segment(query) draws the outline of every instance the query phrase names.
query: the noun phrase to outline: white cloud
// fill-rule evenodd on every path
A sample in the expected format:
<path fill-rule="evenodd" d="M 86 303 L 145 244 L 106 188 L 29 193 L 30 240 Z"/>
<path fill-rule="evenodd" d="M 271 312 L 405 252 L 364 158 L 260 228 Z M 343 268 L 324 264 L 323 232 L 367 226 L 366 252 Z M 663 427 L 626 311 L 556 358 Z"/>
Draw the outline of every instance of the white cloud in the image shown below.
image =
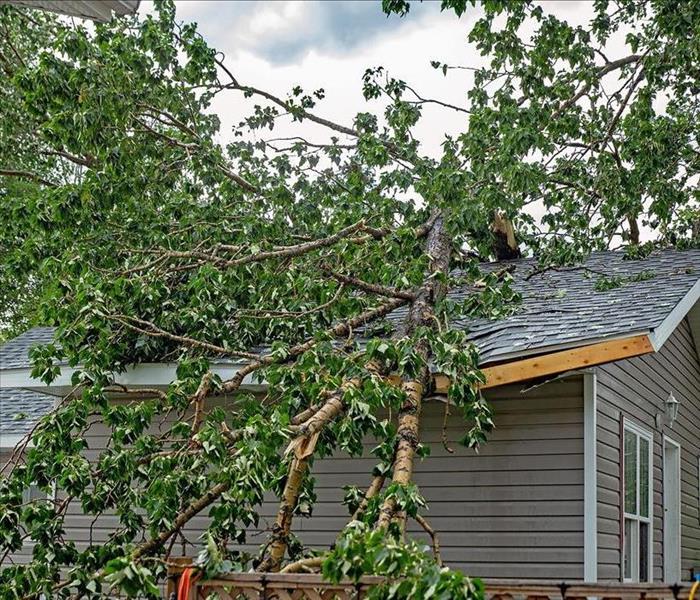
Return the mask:
<path fill-rule="evenodd" d="M 413 3 L 410 15 L 403 19 L 383 15 L 380 2 L 342 1 L 326 2 L 290 0 L 271 2 L 177 0 L 178 19 L 196 22 L 209 44 L 226 55 L 226 64 L 240 81 L 285 97 L 294 85 L 302 85 L 307 92 L 324 87 L 327 96 L 313 112 L 348 126 L 358 111 L 378 109 L 364 101 L 361 91 L 361 78 L 366 68 L 383 65 L 392 76 L 405 80 L 422 95 L 464 107 L 473 74 L 467 70 L 451 71 L 447 78 L 430 66 L 431 59 L 454 65 L 476 67 L 485 64 L 476 49 L 467 42 L 467 35 L 481 10 L 472 8 L 459 20 L 452 11 L 441 13 L 437 2 Z M 467 115 L 437 107 L 424 107 L 424 116 L 415 131 L 425 153 L 437 157 L 446 134 L 456 134 L 465 130 Z M 250 111 L 251 104 L 237 92 L 218 96 L 212 107 L 222 120 L 222 141 L 232 140 L 232 130 Z M 579 0 L 544 3 L 545 9 L 575 25 L 586 25 L 594 13 L 590 2 Z M 303 126 L 281 121 L 273 132 L 275 136 L 303 135 L 310 140 L 323 141 L 330 135 L 329 131 L 306 121 Z M 610 43 L 609 56 L 616 57 L 624 53 L 624 32 L 620 32 Z M 532 207 L 536 217 L 542 216 L 543 207 Z M 144 3 L 143 11 L 148 12 L 153 8 Z"/>
<path fill-rule="evenodd" d="M 421 95 L 464 106 L 471 75 L 468 71 L 455 72 L 446 78 L 428 64 L 434 59 L 454 64 L 476 65 L 477 53 L 466 44 L 466 35 L 476 15 L 457 20 L 453 13 L 441 13 L 436 2 L 413 9 L 409 18 L 385 17 L 378 2 L 300 2 L 290 1 L 270 3 L 177 1 L 178 18 L 187 21 L 197 21 L 201 32 L 212 46 L 225 53 L 227 65 L 241 81 L 285 96 L 293 86 L 299 84 L 309 91 L 319 88 L 325 88 L 327 98 L 318 106 L 317 113 L 350 125 L 357 111 L 369 110 L 361 94 L 361 79 L 366 68 L 383 65 L 391 75 L 408 81 Z M 454 133 L 464 129 L 464 114 L 427 107 L 424 112 L 426 116 L 416 132 L 425 143 L 425 151 L 436 155 L 446 132 Z M 249 103 L 244 103 L 240 94 L 223 94 L 212 107 L 223 120 L 223 139 L 228 139 L 231 130 L 249 110 Z M 304 125 L 305 135 L 327 137 L 327 132 L 311 125 Z M 293 129 L 283 124 L 275 134 L 289 135 Z M 280 55 L 286 49 L 291 56 Z"/>

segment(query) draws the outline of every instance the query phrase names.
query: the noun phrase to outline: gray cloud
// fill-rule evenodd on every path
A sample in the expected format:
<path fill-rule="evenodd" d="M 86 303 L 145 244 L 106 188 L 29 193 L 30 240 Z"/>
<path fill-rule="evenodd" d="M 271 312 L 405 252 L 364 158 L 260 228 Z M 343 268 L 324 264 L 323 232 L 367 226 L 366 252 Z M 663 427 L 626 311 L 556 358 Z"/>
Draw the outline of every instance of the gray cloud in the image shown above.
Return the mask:
<path fill-rule="evenodd" d="M 382 12 L 380 1 L 344 0 L 318 0 L 275 2 L 260 2 L 243 0 L 234 2 L 178 2 L 178 14 L 180 18 L 197 21 L 210 42 L 219 49 L 234 53 L 248 51 L 275 64 L 288 64 L 297 62 L 311 51 L 327 54 L 346 54 L 382 36 L 396 33 L 408 25 L 415 25 L 422 16 L 439 13 L 439 2 L 412 3 L 410 18 L 402 20 L 395 16 L 387 18 Z"/>

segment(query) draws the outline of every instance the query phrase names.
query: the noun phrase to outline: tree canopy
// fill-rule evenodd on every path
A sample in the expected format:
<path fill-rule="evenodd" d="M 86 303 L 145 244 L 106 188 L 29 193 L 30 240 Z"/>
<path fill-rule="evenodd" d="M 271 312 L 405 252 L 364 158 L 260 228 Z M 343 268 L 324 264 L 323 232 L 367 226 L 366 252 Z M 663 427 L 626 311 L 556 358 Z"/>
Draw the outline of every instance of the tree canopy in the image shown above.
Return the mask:
<path fill-rule="evenodd" d="M 657 245 L 689 246 L 698 242 L 698 90 L 700 86 L 700 3 L 595 0 L 590 23 L 575 26 L 550 13 L 547 3 L 443 0 L 442 8 L 463 19 L 484 66 L 452 65 L 426 54 L 426 65 L 448 78 L 470 69 L 474 77 L 460 107 L 425 96 L 381 67 L 369 68 L 360 84 L 366 101 L 350 123 L 336 123 L 322 117 L 325 92 L 297 86 L 282 96 L 238 78 L 192 24 L 177 22 L 173 3 L 161 0 L 153 15 L 117 19 L 90 28 L 43 13 L 0 5 L 0 91 L 0 321 L 7 337 L 35 324 L 57 326 L 57 342 L 33 351 L 34 375 L 49 383 L 64 364 L 79 366 L 74 392 L 37 426 L 0 479 L 0 593 L 3 598 L 105 597 L 113 586 L 130 595 L 155 595 L 179 531 L 199 513 L 211 516 L 202 558 L 204 570 L 318 568 L 331 579 L 370 573 L 405 577 L 401 586 L 376 588 L 375 597 L 479 597 L 479 583 L 447 568 L 404 535 L 406 518 L 425 523 L 423 499 L 412 478 L 413 465 L 426 451 L 420 440 L 421 405 L 431 391 L 433 371 L 450 377 L 449 401 L 464 414 L 464 445 L 484 444 L 494 422 L 480 391 L 479 353 L 453 321 L 478 316 L 496 318 L 518 308 L 507 270 L 482 271 L 480 262 L 523 254 L 536 256 L 544 265 L 570 263 L 594 249 L 622 246 L 635 258 Z M 359 455 L 366 437 L 376 439 L 376 465 L 364 489 L 347 489 L 348 523 L 331 552 L 313 552 L 291 536 L 292 521 L 309 516 L 315 503 L 313 462 L 339 452 Z M 107 541 L 81 549 L 63 535 L 67 509 L 73 504 L 87 515 L 115 514 L 118 522 Z M 438 157 L 428 155 L 414 132 L 429 106 L 464 116 L 461 134 L 445 137 Z M 141 390 L 115 385 L 113 377 L 136 363 L 176 361 L 178 377 L 163 389 Z M 280 499 L 278 520 L 256 556 L 238 550 L 270 490 Z M 211 104 L 221 94 L 249 107 L 249 116 L 224 136 Z M 109 428 L 109 445 L 94 461 L 86 459 L 85 433 L 97 419 Z M 409 2 L 386 0 L 376 18 L 411 19 Z M 235 377 L 223 381 L 210 370 L 215 358 L 226 358 L 241 365 Z M 34 541 L 30 563 L 13 566 L 11 555 Z M 47 500 L 22 501 L 30 483 L 53 495 Z M 473 292 L 457 304 L 444 294 L 452 286 L 468 286 Z M 250 378 L 267 385 L 264 399 L 241 389 Z M 295 124 L 297 137 L 273 137 L 279 122 Z M 154 434 L 154 425 L 175 414 L 169 431 Z M 306 127 L 312 123 L 326 135 L 309 140 Z M 225 399 L 223 407 L 207 410 L 213 397 Z"/>

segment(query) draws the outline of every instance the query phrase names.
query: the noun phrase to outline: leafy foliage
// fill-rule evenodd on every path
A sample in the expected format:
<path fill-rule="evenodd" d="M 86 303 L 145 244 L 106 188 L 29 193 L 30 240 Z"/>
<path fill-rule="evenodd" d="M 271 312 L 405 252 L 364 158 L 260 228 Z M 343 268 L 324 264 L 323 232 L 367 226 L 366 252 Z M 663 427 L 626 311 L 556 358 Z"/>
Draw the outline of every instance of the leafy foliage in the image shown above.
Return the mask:
<path fill-rule="evenodd" d="M 75 367 L 74 392 L 38 426 L 0 480 L 0 597 L 105 597 L 113 586 L 130 595 L 152 595 L 178 540 L 196 514 L 209 515 L 202 569 L 279 569 L 310 553 L 290 532 L 293 519 L 311 516 L 315 500 L 313 462 L 341 451 L 359 456 L 365 439 L 376 439 L 373 489 L 348 489 L 347 504 L 355 517 L 322 567 L 329 579 L 377 572 L 393 579 L 376 597 L 478 597 L 479 583 L 444 568 L 401 535 L 403 518 L 420 518 L 424 500 L 413 483 L 402 478 L 429 449 L 420 443 L 420 408 L 431 387 L 431 368 L 451 377 L 448 398 L 464 415 L 464 445 L 478 448 L 494 425 L 491 410 L 477 389 L 483 381 L 476 350 L 456 322 L 509 315 L 519 303 L 507 268 L 483 268 L 480 261 L 500 256 L 496 220 L 512 223 L 521 249 L 547 263 L 571 263 L 593 249 L 623 244 L 634 259 L 660 243 L 688 247 L 698 242 L 698 72 L 700 8 L 697 3 L 596 1 L 589 26 L 570 25 L 535 3 L 489 0 L 481 4 L 468 36 L 484 63 L 465 68 L 473 74 L 463 107 L 424 97 L 381 67 L 368 69 L 361 83 L 366 102 L 349 125 L 320 117 L 326 92 L 295 87 L 282 97 L 239 80 L 191 24 L 177 23 L 173 2 L 160 0 L 153 15 L 119 19 L 90 28 L 33 11 L 0 5 L 0 89 L 4 98 L 0 110 L 0 323 L 7 338 L 33 324 L 57 326 L 56 342 L 33 350 L 33 375 L 50 384 L 65 365 Z M 445 139 L 438 157 L 426 155 L 415 127 L 437 109 L 464 115 L 464 131 Z M 119 375 L 136 364 L 166 361 L 178 365 L 172 382 L 146 390 L 119 384 Z M 113 518 L 107 540 L 79 545 L 65 534 L 69 508 L 94 519 Z M 268 491 L 281 498 L 277 522 L 258 554 L 244 551 Z M 249 113 L 231 132 L 223 131 L 211 103 L 221 95 L 246 105 Z M 478 9 L 464 0 L 444 0 L 441 7 L 459 16 Z M 457 77 L 466 69 L 427 57 L 440 76 Z M 408 1 L 384 0 L 384 12 L 411 18 Z M 301 135 L 292 139 L 272 138 L 280 121 L 295 124 Z M 106 448 L 89 448 L 90 433 L 102 426 L 108 431 Z M 609 39 L 625 37 L 626 54 L 609 58 Z M 24 502 L 22 493 L 34 483 L 50 497 Z M 27 565 L 9 565 L 8 558 L 21 549 L 32 554 Z M 310 122 L 328 134 L 312 141 L 303 137 Z M 223 360 L 240 371 L 226 379 L 217 368 Z M 606 289 L 619 283 L 606 276 L 598 286 Z M 264 396 L 250 386 L 265 382 Z M 641 229 L 650 240 L 640 246 Z"/>
<path fill-rule="evenodd" d="M 468 578 L 459 572 L 437 565 L 426 548 L 422 548 L 414 542 L 403 544 L 387 539 L 380 531 L 372 530 L 362 523 L 354 522 L 349 524 L 323 564 L 323 575 L 331 581 L 337 582 L 347 578 L 358 582 L 363 575 L 370 574 L 384 576 L 388 581 L 369 590 L 367 597 L 376 600 L 395 600 L 415 598 L 438 599 L 466 599 L 484 596 L 482 584 L 477 580 Z"/>

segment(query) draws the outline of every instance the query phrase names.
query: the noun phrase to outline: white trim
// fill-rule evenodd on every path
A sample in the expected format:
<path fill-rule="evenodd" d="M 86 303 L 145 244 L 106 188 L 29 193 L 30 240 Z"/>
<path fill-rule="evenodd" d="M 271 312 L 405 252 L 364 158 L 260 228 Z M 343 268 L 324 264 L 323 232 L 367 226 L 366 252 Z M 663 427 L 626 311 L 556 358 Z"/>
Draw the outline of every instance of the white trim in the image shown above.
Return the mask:
<path fill-rule="evenodd" d="M 625 491 L 623 487 L 620 500 L 621 504 L 623 523 L 623 531 L 625 530 L 624 521 L 629 519 L 648 524 L 648 582 L 653 581 L 653 535 L 654 531 L 653 478 L 654 465 L 653 460 L 654 437 L 653 432 L 633 422 L 629 418 L 625 418 L 623 424 L 623 431 L 629 431 L 638 436 L 646 439 L 648 443 L 648 498 L 647 517 L 642 517 L 639 513 L 639 507 L 636 514 L 625 512 Z M 639 581 L 639 575 L 630 579 L 624 577 L 624 556 L 626 542 L 623 538 L 621 550 L 621 570 L 623 582 L 632 582 Z M 637 454 L 636 475 L 637 489 L 636 496 L 638 505 L 640 500 L 639 485 L 640 478 L 639 473 L 640 464 L 639 457 L 639 446 L 637 446 Z M 623 469 L 625 468 L 625 441 L 624 436 L 621 442 L 621 458 Z M 638 571 L 638 561 L 632 572 Z"/>
<path fill-rule="evenodd" d="M 176 373 L 177 365 L 173 363 L 144 363 L 130 367 L 124 372 L 115 375 L 115 383 L 130 386 L 166 386 L 172 383 L 177 377 Z M 51 395 L 51 388 L 62 387 L 72 387 L 72 376 L 81 369 L 62 366 L 59 376 L 49 385 L 31 376 L 31 368 L 8 369 L 0 371 L 0 389 L 11 388 L 20 388 L 31 389 Z M 214 364 L 211 368 L 212 373 L 219 376 L 223 380 L 232 379 L 238 372 L 241 365 L 225 364 Z M 252 374 L 244 378 L 241 388 L 251 390 L 265 387 L 263 383 L 254 382 Z"/>
<path fill-rule="evenodd" d="M 686 317 L 689 327 L 696 355 L 700 356 L 700 300 L 688 313 Z"/>
<path fill-rule="evenodd" d="M 659 326 L 654 329 L 649 335 L 650 341 L 655 351 L 659 350 L 665 342 L 672 334 L 685 317 L 696 304 L 700 298 L 700 278 L 679 302 L 675 306 Z"/>
<path fill-rule="evenodd" d="M 662 509 L 664 511 L 662 516 L 663 530 L 663 576 L 664 582 L 671 583 L 678 583 L 682 577 L 682 567 L 679 563 L 674 569 L 673 577 L 669 575 L 669 568 L 666 551 L 670 542 L 668 537 L 669 533 L 667 525 L 666 508 L 666 448 L 667 444 L 675 447 L 678 452 L 678 460 L 677 471 L 675 474 L 677 484 L 678 498 L 677 515 L 678 513 L 678 534 L 677 547 L 679 562 L 682 560 L 682 489 L 681 475 L 682 449 L 680 444 L 666 435 L 663 435 L 662 454 L 662 492 L 663 496 Z"/>
<path fill-rule="evenodd" d="M 597 581 L 598 554 L 597 549 L 597 377 L 595 372 L 586 372 L 583 376 L 584 398 L 584 581 L 592 583 Z"/>
<path fill-rule="evenodd" d="M 49 385 L 31 376 L 32 367 L 25 367 L 0 370 L 0 389 L 13 388 L 24 388 L 51 395 L 62 395 L 64 394 L 51 388 L 72 388 L 72 375 L 81 370 L 80 367 L 61 366 L 59 376 Z M 129 367 L 126 371 L 115 375 L 115 383 L 130 386 L 166 386 L 176 379 L 177 363 L 142 363 Z M 613 341 L 641 335 L 651 335 L 647 329 L 614 336 L 592 338 L 585 340 L 529 349 L 497 355 L 484 362 L 481 366 L 486 366 L 492 362 L 505 361 L 575 348 L 580 348 L 606 341 Z M 211 371 L 225 380 L 232 378 L 244 364 L 212 363 Z M 253 376 L 248 374 L 240 388 L 250 390 L 263 390 L 266 386 L 265 382 L 254 381 Z"/>

